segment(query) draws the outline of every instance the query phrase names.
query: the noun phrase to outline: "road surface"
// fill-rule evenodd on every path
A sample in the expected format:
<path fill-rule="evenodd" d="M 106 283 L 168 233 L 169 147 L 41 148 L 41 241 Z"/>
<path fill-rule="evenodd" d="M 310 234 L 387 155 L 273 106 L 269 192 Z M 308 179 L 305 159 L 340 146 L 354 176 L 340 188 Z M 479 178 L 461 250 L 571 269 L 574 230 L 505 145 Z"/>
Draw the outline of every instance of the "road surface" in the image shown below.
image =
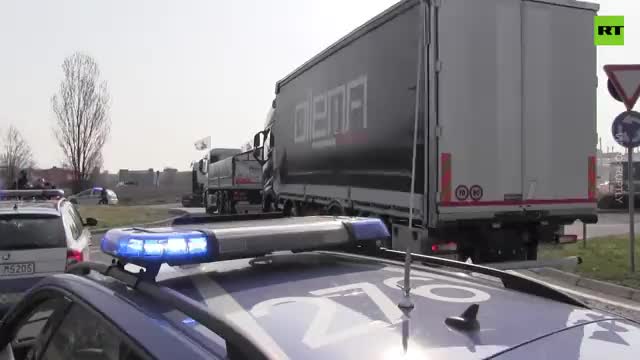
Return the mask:
<path fill-rule="evenodd" d="M 587 238 L 599 237 L 602 236 L 628 234 L 629 232 L 629 213 L 600 213 L 598 216 L 598 224 L 587 224 Z M 583 227 L 581 221 L 565 227 L 565 234 L 579 235 L 577 236 L 582 239 L 583 231 Z M 636 222 L 634 220 L 636 229 L 640 229 L 640 213 L 635 215 Z"/>

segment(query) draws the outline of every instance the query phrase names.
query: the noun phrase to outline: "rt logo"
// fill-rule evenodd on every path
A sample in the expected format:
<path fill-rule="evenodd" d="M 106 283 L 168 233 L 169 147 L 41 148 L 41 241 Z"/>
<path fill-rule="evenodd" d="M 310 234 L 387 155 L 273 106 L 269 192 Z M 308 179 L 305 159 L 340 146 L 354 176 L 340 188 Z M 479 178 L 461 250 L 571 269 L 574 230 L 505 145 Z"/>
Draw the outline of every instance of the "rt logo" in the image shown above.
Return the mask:
<path fill-rule="evenodd" d="M 596 46 L 620 46 L 624 45 L 624 16 L 596 16 L 594 20 L 594 42 Z"/>

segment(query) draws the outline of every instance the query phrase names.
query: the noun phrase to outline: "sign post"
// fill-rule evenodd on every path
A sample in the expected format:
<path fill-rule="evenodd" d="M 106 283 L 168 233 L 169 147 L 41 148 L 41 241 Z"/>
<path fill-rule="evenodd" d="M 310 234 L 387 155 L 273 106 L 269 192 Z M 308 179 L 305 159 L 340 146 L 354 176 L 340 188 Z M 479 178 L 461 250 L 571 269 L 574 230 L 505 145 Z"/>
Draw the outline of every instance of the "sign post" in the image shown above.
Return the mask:
<path fill-rule="evenodd" d="M 635 211 L 635 178 L 633 162 L 633 156 L 634 148 L 640 146 L 640 113 L 633 111 L 632 110 L 640 96 L 640 65 L 606 65 L 604 69 L 609 79 L 608 87 L 609 91 L 613 98 L 624 103 L 627 111 L 620 114 L 614 119 L 612 126 L 612 133 L 616 142 L 627 149 L 628 156 L 627 171 L 628 205 L 629 205 L 630 267 L 631 272 L 635 272 L 635 221 L 634 217 Z"/>

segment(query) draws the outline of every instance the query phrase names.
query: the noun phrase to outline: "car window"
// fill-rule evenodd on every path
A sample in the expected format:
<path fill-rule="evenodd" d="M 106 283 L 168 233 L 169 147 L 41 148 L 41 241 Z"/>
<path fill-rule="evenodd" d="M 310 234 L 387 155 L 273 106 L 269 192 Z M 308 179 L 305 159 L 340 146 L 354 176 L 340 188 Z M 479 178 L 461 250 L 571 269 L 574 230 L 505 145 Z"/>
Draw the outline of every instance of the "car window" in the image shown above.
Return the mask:
<path fill-rule="evenodd" d="M 97 360 L 135 360 L 142 359 L 126 340 L 123 334 L 112 326 L 108 321 L 79 304 L 74 304 L 53 335 L 43 354 L 42 360 L 88 359 Z"/>
<path fill-rule="evenodd" d="M 71 214 L 71 216 L 77 228 L 78 228 L 80 232 L 81 234 L 84 228 L 84 223 L 82 218 L 76 207 L 72 206 L 74 205 L 68 204 L 70 205 L 67 205 L 70 210 Z"/>
<path fill-rule="evenodd" d="M 62 212 L 65 224 L 70 229 L 71 235 L 73 239 L 78 239 L 82 232 L 82 226 L 80 221 L 80 226 L 78 226 L 78 222 L 73 214 L 73 206 L 64 206 Z"/>
<path fill-rule="evenodd" d="M 0 215 L 0 250 L 20 250 L 44 248 L 57 247 L 66 247 L 66 238 L 62 221 L 59 216 L 51 215 L 29 214 L 11 214 L 9 215 Z"/>
<path fill-rule="evenodd" d="M 25 316 L 19 323 L 11 338 L 11 345 L 15 359 L 18 360 L 31 358 L 34 354 L 36 340 L 42 335 L 45 328 L 55 310 L 62 309 L 66 302 L 60 297 L 46 300 Z"/>

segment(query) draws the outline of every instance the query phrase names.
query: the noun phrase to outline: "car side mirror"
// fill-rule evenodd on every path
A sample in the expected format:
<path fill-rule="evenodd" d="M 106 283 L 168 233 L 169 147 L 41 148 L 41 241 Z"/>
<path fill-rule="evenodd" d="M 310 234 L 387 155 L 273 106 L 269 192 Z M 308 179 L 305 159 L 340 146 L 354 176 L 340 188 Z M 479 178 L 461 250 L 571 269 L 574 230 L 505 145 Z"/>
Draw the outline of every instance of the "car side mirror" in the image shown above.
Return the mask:
<path fill-rule="evenodd" d="M 88 218 L 85 219 L 85 226 L 97 226 L 98 224 L 98 223 L 97 219 L 88 217 L 90 218 Z"/>

